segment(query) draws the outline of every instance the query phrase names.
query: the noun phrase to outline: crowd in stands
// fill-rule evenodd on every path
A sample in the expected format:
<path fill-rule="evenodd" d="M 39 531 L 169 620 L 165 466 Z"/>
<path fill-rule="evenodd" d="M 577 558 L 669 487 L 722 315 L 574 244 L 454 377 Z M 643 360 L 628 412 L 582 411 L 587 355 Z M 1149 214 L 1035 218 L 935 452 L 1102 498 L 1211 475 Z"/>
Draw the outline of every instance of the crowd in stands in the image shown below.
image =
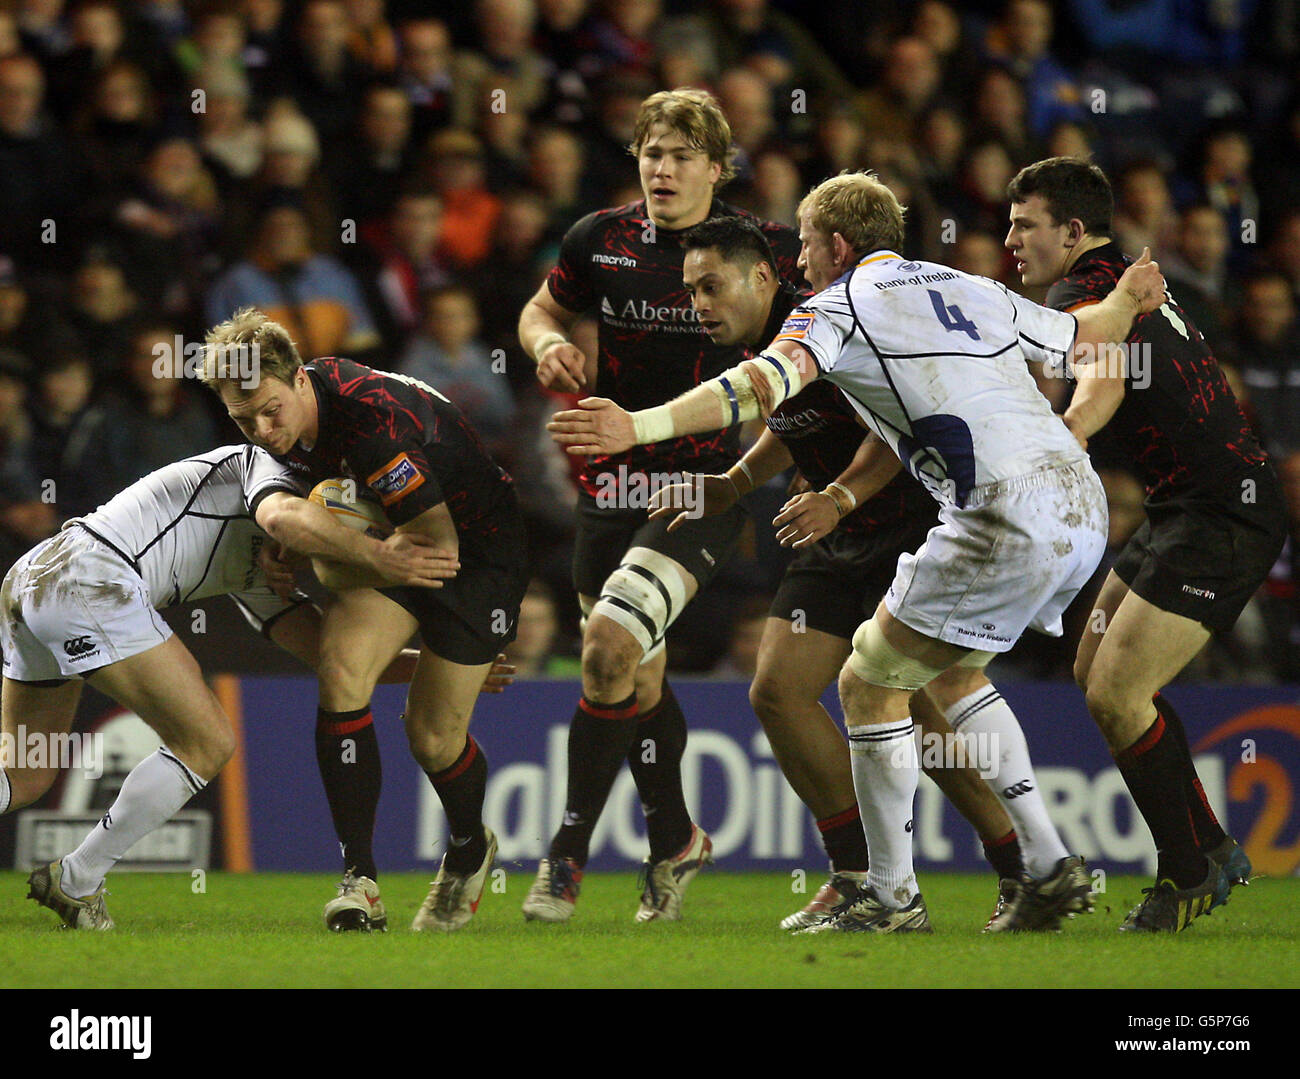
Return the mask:
<path fill-rule="evenodd" d="M 0 0 L 0 562 L 4 563 L 154 467 L 239 436 L 176 358 L 237 307 L 254 304 L 288 327 L 305 356 L 337 354 L 425 379 L 460 404 L 518 483 L 532 530 L 537 605 L 553 607 L 552 651 L 564 656 L 576 624 L 567 564 L 574 492 L 570 464 L 545 438 L 544 422 L 558 402 L 540 391 L 514 333 L 519 312 L 553 263 L 563 232 L 585 212 L 641 197 L 627 146 L 639 103 L 658 88 L 706 86 L 720 98 L 736 137 L 738 174 L 722 197 L 787 225 L 809 186 L 843 169 L 874 168 L 910 208 L 906 253 L 1019 285 L 1004 248 L 1007 182 L 1021 166 L 1049 154 L 1091 156 L 1113 177 L 1116 238 L 1129 253 L 1150 245 L 1178 299 L 1210 341 L 1285 480 L 1294 538 L 1235 632 L 1213 642 L 1195 673 L 1222 679 L 1300 680 L 1300 95 L 1293 75 L 1300 52 L 1300 5 L 1284 0 L 1063 0 L 992 0 L 988 3 L 728 0 Z M 780 554 L 764 524 L 784 498 L 775 487 L 761 496 L 757 525 L 735 564 L 685 618 L 671 659 L 680 670 L 742 669 L 750 649 L 717 629 L 733 622 L 752 634 L 755 603 L 780 575 Z M 1141 490 L 1120 462 L 1106 461 L 1115 545 L 1141 522 Z M 1067 675 L 1068 646 L 1034 641 L 1008 662 L 1027 675 Z"/>

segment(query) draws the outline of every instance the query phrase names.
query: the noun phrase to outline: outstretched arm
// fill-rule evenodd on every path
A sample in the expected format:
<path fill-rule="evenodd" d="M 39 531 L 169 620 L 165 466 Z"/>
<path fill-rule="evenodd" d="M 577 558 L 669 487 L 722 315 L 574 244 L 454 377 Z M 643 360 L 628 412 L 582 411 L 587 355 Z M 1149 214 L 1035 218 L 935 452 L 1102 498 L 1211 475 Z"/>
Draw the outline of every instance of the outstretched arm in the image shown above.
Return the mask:
<path fill-rule="evenodd" d="M 606 398 L 587 398 L 578 402 L 579 408 L 557 413 L 548 425 L 554 439 L 572 454 L 610 454 L 622 452 L 637 444 L 650 444 L 671 438 L 723 429 L 762 415 L 769 415 L 776 407 L 818 376 L 819 370 L 810 353 L 799 344 L 780 340 L 753 360 L 748 360 L 663 405 L 630 413 Z"/>

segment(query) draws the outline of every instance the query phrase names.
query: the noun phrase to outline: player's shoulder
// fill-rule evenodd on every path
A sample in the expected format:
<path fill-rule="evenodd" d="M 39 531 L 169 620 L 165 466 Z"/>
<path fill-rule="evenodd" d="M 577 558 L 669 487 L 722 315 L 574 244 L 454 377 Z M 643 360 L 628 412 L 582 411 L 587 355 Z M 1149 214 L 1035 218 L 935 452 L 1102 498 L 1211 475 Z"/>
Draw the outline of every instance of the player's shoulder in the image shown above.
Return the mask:
<path fill-rule="evenodd" d="M 632 227 L 641 229 L 646 218 L 644 200 L 637 200 L 631 202 L 590 212 L 577 220 L 566 233 L 566 241 L 590 242 L 611 231 Z"/>
<path fill-rule="evenodd" d="M 1068 273 L 1051 285 L 1045 298 L 1045 305 L 1061 311 L 1102 300 L 1112 291 L 1130 262 L 1113 241 L 1087 252 L 1077 260 Z"/>

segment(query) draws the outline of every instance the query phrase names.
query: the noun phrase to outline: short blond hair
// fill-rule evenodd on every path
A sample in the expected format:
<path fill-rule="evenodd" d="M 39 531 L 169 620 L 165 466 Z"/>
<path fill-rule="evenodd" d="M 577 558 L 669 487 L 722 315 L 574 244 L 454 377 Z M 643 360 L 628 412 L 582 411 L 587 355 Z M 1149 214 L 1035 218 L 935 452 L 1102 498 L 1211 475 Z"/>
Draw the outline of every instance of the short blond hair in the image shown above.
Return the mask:
<path fill-rule="evenodd" d="M 812 189 L 800 202 L 797 213 L 801 222 L 807 213 L 811 225 L 828 236 L 839 233 L 858 256 L 877 249 L 901 250 L 904 237 L 904 219 L 906 211 L 894 194 L 872 171 L 859 172 L 845 172 L 824 181 Z"/>
<path fill-rule="evenodd" d="M 663 124 L 679 135 L 691 148 L 704 152 L 710 161 L 721 165 L 722 171 L 714 188 L 719 188 L 737 175 L 734 160 L 736 152 L 729 123 L 717 99 L 709 91 L 693 88 L 683 88 L 658 92 L 643 100 L 635 124 L 633 138 L 628 148 L 632 156 L 638 156 L 654 125 Z"/>
<path fill-rule="evenodd" d="M 201 381 L 220 396 L 225 386 L 236 385 L 246 394 L 257 388 L 262 378 L 271 377 L 290 385 L 302 362 L 297 347 L 286 329 L 256 308 L 246 307 L 237 310 L 231 318 L 213 327 L 206 335 Z M 256 357 L 256 378 L 250 381 L 246 365 L 235 361 L 234 352 L 251 353 Z"/>

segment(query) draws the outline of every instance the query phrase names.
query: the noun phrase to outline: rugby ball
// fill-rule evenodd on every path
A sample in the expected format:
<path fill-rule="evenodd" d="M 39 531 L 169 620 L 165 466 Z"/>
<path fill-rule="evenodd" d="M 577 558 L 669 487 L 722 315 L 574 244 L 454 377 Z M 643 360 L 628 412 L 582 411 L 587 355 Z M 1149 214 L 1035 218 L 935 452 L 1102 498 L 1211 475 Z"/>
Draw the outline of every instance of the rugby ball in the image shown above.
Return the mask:
<path fill-rule="evenodd" d="M 332 478 L 315 485 L 308 498 L 328 510 L 338 522 L 379 539 L 384 539 L 395 530 L 378 504 L 362 497 L 355 480 L 340 478 Z"/>
<path fill-rule="evenodd" d="M 333 478 L 318 483 L 308 496 L 309 500 L 325 508 L 338 523 L 381 540 L 392 534 L 394 529 L 379 504 L 362 497 L 355 479 Z M 320 583 L 333 592 L 362 586 L 356 579 L 357 568 L 323 557 L 312 557 L 311 564 Z"/>

